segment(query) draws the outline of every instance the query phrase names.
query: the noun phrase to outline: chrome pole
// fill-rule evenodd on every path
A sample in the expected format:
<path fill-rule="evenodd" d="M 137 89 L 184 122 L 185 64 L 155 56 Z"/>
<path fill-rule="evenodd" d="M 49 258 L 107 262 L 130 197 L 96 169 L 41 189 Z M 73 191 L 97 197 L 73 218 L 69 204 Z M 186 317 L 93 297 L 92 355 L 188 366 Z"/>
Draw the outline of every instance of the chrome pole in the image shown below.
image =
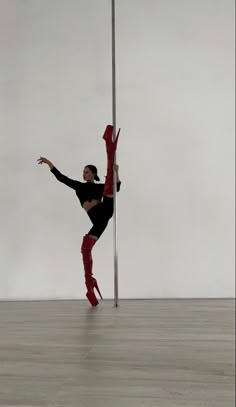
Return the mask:
<path fill-rule="evenodd" d="M 117 178 L 116 173 L 114 170 L 113 181 L 113 188 L 114 204 L 113 227 L 114 234 L 113 238 L 114 250 L 114 306 L 117 307 L 119 306 L 118 299 L 118 255 L 117 232 L 117 189 L 116 191 L 117 185 Z M 112 22 L 112 111 L 114 131 L 113 134 L 113 141 L 116 135 L 116 71 L 115 38 L 115 0 L 111 0 Z M 116 154 L 115 152 L 114 161 L 114 165 L 116 162 Z"/>

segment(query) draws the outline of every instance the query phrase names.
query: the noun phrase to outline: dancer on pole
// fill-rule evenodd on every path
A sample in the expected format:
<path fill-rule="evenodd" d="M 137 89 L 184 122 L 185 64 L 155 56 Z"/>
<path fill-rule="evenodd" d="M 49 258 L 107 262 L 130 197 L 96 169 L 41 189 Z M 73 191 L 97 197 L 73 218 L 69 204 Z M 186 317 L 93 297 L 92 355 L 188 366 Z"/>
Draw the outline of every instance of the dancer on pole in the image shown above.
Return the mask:
<path fill-rule="evenodd" d="M 97 168 L 93 165 L 88 165 L 84 167 L 83 174 L 83 178 L 86 183 L 71 179 L 64 175 L 45 157 L 41 157 L 37 160 L 39 164 L 48 164 L 50 170 L 58 180 L 73 189 L 74 189 L 82 207 L 87 213 L 93 225 L 87 234 L 83 238 L 81 250 L 83 261 L 85 277 L 85 282 L 87 289 L 86 296 L 93 307 L 99 304 L 95 294 L 94 287 L 102 298 L 97 282 L 93 275 L 92 271 L 93 261 L 91 252 L 93 247 L 106 228 L 110 219 L 113 215 L 114 208 L 113 191 L 113 170 L 116 171 L 117 187 L 118 192 L 120 189 L 121 181 L 119 180 L 118 165 L 114 164 L 114 158 L 120 131 L 120 128 L 114 142 L 112 138 L 114 127 L 111 125 L 107 125 L 103 137 L 106 143 L 107 161 L 107 172 L 105 184 L 100 183 L 98 184 L 93 181 L 100 181 L 97 172 Z"/>

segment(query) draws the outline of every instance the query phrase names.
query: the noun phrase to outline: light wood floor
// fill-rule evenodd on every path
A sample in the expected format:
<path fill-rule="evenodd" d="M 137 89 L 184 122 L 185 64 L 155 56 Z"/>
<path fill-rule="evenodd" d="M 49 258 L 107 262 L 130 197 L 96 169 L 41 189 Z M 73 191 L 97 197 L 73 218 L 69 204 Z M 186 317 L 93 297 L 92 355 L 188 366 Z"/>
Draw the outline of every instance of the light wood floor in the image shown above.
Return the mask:
<path fill-rule="evenodd" d="M 113 302 L 104 301 L 96 308 L 91 308 L 87 301 L 17 302 L 0 302 L 0 406 L 42 407 L 46 406 L 69 407 L 234 407 L 234 300 L 136 300 L 134 301 L 120 301 L 120 308 L 113 308 Z"/>

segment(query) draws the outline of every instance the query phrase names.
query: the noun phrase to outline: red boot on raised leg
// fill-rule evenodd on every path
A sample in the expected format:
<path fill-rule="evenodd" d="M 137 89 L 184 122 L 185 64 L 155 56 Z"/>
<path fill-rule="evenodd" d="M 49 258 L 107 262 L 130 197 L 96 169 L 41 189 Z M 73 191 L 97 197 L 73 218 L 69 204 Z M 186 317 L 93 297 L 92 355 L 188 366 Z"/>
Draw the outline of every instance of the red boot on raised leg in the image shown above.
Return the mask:
<path fill-rule="evenodd" d="M 106 143 L 107 161 L 107 173 L 106 178 L 103 195 L 113 195 L 113 174 L 114 156 L 116 151 L 117 145 L 118 140 L 120 132 L 120 128 L 119 130 L 116 137 L 114 141 L 113 142 L 112 137 L 114 126 L 110 125 L 108 125 L 104 133 L 103 138 L 104 139 Z"/>
<path fill-rule="evenodd" d="M 94 306 L 98 305 L 98 301 L 96 297 L 94 292 L 94 288 L 96 288 L 101 298 L 102 298 L 100 291 L 98 287 L 96 279 L 92 276 L 92 270 L 93 262 L 91 252 L 93 247 L 96 242 L 96 240 L 92 238 L 88 235 L 84 235 L 83 242 L 81 247 L 81 251 L 83 259 L 84 268 L 85 274 L 85 283 L 87 288 L 87 292 L 86 296 L 90 302 L 92 306 Z"/>
<path fill-rule="evenodd" d="M 106 149 L 107 153 L 112 153 L 114 156 L 114 154 L 116 150 L 117 144 L 119 137 L 120 129 L 119 129 L 116 137 L 114 141 L 112 139 L 113 132 L 114 128 L 115 127 L 111 125 L 107 125 L 107 126 L 104 133 L 103 138 L 106 142 Z"/>

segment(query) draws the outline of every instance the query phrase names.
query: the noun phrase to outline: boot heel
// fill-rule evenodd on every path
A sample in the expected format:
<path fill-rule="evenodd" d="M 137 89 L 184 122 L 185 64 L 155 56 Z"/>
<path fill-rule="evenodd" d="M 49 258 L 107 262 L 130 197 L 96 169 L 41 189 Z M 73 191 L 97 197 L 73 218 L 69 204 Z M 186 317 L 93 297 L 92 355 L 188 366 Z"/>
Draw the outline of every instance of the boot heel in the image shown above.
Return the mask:
<path fill-rule="evenodd" d="M 94 288 L 96 288 L 96 289 L 99 294 L 101 299 L 103 300 L 103 298 L 100 291 L 96 280 L 94 282 Z"/>
<path fill-rule="evenodd" d="M 119 128 L 117 135 L 113 143 L 114 145 L 115 150 L 116 150 L 117 144 L 119 138 L 120 132 L 121 129 Z"/>

